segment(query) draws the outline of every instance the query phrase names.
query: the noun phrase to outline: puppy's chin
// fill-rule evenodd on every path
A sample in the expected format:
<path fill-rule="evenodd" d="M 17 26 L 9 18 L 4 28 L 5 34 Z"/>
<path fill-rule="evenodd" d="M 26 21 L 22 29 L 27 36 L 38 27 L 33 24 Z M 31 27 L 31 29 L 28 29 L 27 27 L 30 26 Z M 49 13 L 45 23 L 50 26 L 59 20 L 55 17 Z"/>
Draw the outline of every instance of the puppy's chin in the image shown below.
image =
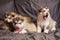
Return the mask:
<path fill-rule="evenodd" d="M 20 31 L 24 28 L 23 25 L 19 24 L 16 24 L 14 28 L 15 28 L 15 31 Z"/>

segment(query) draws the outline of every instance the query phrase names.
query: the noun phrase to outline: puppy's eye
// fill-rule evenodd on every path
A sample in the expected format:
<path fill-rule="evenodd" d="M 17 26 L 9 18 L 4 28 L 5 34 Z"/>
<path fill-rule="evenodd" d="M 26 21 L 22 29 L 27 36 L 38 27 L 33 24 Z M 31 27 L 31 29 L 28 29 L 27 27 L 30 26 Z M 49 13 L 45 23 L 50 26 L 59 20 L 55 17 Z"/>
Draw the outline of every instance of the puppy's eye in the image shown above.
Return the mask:
<path fill-rule="evenodd" d="M 24 21 L 22 18 L 21 21 Z"/>
<path fill-rule="evenodd" d="M 42 11 L 45 12 L 45 11 L 46 10 Z"/>
<path fill-rule="evenodd" d="M 11 18 L 12 17 L 8 18 L 11 19 Z"/>
<path fill-rule="evenodd" d="M 23 22 L 18 23 L 21 24 Z"/>
<path fill-rule="evenodd" d="M 15 15 L 12 15 L 13 18 Z"/>

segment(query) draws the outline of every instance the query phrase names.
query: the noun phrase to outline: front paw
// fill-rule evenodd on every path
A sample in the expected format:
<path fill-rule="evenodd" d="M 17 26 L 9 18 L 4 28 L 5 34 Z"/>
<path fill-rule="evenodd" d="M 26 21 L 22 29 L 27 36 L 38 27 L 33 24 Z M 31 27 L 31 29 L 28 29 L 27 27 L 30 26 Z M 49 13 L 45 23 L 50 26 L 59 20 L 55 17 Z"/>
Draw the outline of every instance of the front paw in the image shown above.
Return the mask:
<path fill-rule="evenodd" d="M 56 29 L 54 26 L 51 30 L 51 31 L 55 31 Z"/>
<path fill-rule="evenodd" d="M 39 26 L 37 29 L 37 33 L 41 33 L 41 28 Z"/>
<path fill-rule="evenodd" d="M 50 31 L 47 29 L 43 31 L 45 32 L 43 33 L 48 33 Z"/>

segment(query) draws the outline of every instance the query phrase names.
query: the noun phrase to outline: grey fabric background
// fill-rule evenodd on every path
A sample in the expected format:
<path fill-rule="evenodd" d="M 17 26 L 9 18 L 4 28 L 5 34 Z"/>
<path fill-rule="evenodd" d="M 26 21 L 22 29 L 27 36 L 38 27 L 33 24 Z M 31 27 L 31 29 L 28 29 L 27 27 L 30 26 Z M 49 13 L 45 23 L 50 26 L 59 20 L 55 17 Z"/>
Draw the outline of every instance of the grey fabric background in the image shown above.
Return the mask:
<path fill-rule="evenodd" d="M 0 31 L 0 40 L 60 40 L 60 0 L 0 0 L 0 18 L 3 18 L 4 17 L 4 14 L 7 11 L 11 12 L 11 11 L 17 12 L 18 13 L 22 15 L 28 16 L 30 17 L 36 21 L 37 18 L 37 15 L 38 15 L 38 11 L 41 6 L 48 6 L 50 8 L 51 16 L 54 20 L 57 21 L 57 31 L 56 32 L 53 32 L 47 35 L 46 34 L 39 34 L 37 33 L 35 34 L 33 33 L 31 35 L 27 35 L 25 34 L 22 36 L 20 34 L 15 34 L 7 31 Z M 18 38 L 16 39 L 16 38 Z M 26 39 L 26 38 L 28 38 Z M 9 34 L 10 33 L 10 34 Z M 20 35 L 20 36 L 19 35 Z M 32 35 L 32 36 L 31 35 Z M 42 35 L 43 35 L 43 36 Z M 31 37 L 30 37 L 31 36 Z M 22 38 L 21 38 L 22 37 Z M 33 39 L 32 38 L 33 38 Z"/>

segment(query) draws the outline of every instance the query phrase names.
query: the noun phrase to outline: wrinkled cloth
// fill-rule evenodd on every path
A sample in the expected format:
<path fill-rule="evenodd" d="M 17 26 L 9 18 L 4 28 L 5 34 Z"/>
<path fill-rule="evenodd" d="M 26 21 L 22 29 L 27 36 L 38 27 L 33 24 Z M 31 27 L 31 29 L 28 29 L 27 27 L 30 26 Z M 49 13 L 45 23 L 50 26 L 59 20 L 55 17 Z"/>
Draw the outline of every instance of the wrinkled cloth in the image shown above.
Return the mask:
<path fill-rule="evenodd" d="M 50 10 L 51 16 L 57 23 L 56 27 L 57 25 L 57 30 L 54 32 L 48 33 L 50 34 L 40 33 L 34 33 L 20 34 L 16 34 L 12 32 L 3 30 L 0 30 L 0 40 L 60 40 L 60 0 L 0 0 L 0 18 L 4 18 L 4 13 L 7 12 L 14 12 L 12 11 L 19 13 L 19 14 L 31 17 L 32 19 L 36 21 L 37 19 L 38 12 L 41 6 L 48 6 Z"/>
<path fill-rule="evenodd" d="M 60 9 L 60 0 L 15 0 L 15 11 L 23 15 L 29 16 L 33 18 L 35 21 L 37 18 L 38 12 L 40 8 L 41 7 L 46 6 L 50 9 L 51 17 L 55 20 L 59 19 L 57 18 L 59 14 L 59 9 L 60 11 L 59 7 Z"/>
<path fill-rule="evenodd" d="M 60 33 L 58 32 L 52 32 L 48 34 L 42 33 L 31 33 L 21 34 L 15 33 L 8 31 L 4 30 L 0 30 L 0 40 L 60 40 Z"/>
<path fill-rule="evenodd" d="M 0 13 L 1 15 L 0 16 L 4 16 L 4 13 L 10 11 L 10 12 L 13 11 L 18 13 L 22 15 L 28 16 L 35 20 L 37 19 L 38 11 L 40 8 L 40 7 L 44 6 L 48 6 L 50 10 L 51 16 L 54 20 L 58 20 L 59 15 L 60 11 L 59 12 L 60 8 L 60 0 L 0 0 Z"/>

